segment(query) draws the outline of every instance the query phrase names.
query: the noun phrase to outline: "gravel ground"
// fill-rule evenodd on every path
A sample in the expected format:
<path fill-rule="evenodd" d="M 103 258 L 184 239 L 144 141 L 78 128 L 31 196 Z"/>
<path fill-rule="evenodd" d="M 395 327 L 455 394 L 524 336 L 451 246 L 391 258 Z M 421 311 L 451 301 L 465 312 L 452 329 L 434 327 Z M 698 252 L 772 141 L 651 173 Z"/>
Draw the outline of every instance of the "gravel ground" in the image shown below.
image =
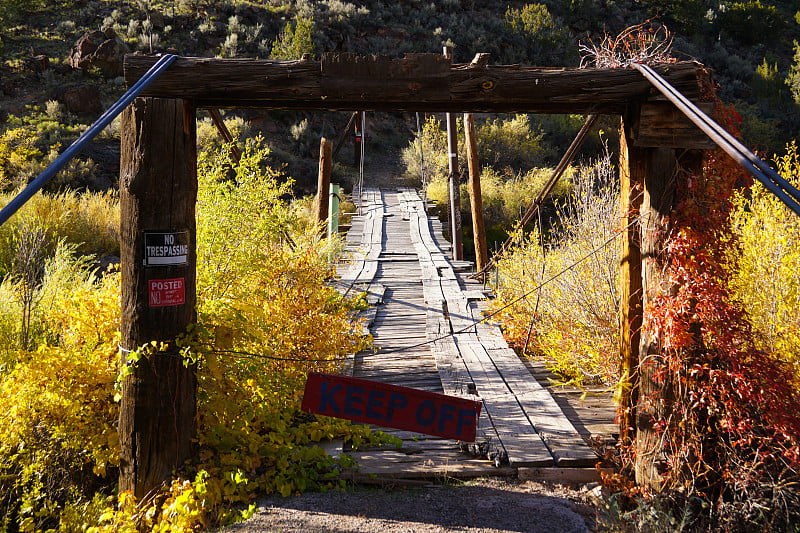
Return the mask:
<path fill-rule="evenodd" d="M 279 532 L 283 533 L 308 532 L 406 532 L 410 533 L 469 532 L 544 532 L 551 533 L 595 531 L 595 509 L 591 506 L 586 488 L 575 490 L 556 485 L 489 479 L 484 479 L 459 485 L 440 485 L 421 488 L 388 490 L 359 487 L 343 491 L 330 491 L 326 493 L 308 493 L 287 498 L 271 497 L 258 502 L 258 511 L 251 519 L 224 529 L 224 533 L 241 532 Z"/>

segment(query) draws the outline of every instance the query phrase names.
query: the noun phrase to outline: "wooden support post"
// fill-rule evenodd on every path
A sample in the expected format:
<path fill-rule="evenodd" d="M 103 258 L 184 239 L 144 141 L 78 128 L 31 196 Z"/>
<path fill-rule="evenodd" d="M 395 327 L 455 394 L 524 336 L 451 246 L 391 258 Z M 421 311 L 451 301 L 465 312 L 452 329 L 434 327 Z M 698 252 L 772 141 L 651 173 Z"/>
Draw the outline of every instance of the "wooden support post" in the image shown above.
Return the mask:
<path fill-rule="evenodd" d="M 328 197 L 330 182 L 332 163 L 332 143 L 325 138 L 321 138 L 320 147 L 318 185 L 318 193 L 316 201 L 317 222 L 323 223 L 327 223 L 329 206 Z"/>
<path fill-rule="evenodd" d="M 460 191 L 458 157 L 457 121 L 455 113 L 447 113 L 446 116 L 448 147 L 449 175 L 449 197 L 451 229 L 452 237 L 452 255 L 453 259 L 459 261 L 463 259 L 462 226 L 460 208 Z M 452 60 L 452 47 L 444 46 L 444 55 Z"/>
<path fill-rule="evenodd" d="M 360 169 L 362 152 L 362 138 L 363 134 L 362 129 L 362 112 L 360 110 L 356 115 L 354 123 L 354 162 L 353 164 L 354 168 Z"/>
<path fill-rule="evenodd" d="M 641 148 L 644 192 L 640 209 L 641 238 L 642 308 L 646 309 L 656 297 L 671 290 L 664 272 L 665 263 L 662 247 L 666 229 L 664 223 L 673 206 L 677 165 L 675 149 L 667 148 Z M 661 357 L 663 348 L 647 329 L 642 328 L 639 348 L 638 383 L 639 402 L 636 417 L 636 455 L 635 474 L 637 483 L 656 486 L 660 485 L 659 464 L 663 461 L 661 440 L 656 430 L 656 421 L 667 419 L 672 399 L 671 389 L 672 383 L 666 378 L 656 379 L 657 363 Z"/>
<path fill-rule="evenodd" d="M 674 384 L 662 376 L 656 377 L 658 363 L 663 353 L 662 345 L 642 323 L 643 311 L 660 296 L 673 293 L 676 289 L 667 278 L 664 242 L 668 229 L 665 225 L 674 206 L 677 181 L 702 172 L 702 151 L 696 148 L 705 146 L 702 141 L 690 136 L 683 137 L 684 147 L 656 147 L 636 139 L 636 133 L 651 127 L 640 120 L 645 116 L 640 107 L 631 105 L 623 117 L 620 140 L 621 218 L 623 226 L 631 225 L 623 233 L 620 273 L 620 303 L 621 371 L 622 389 L 620 410 L 621 418 L 620 436 L 623 443 L 635 445 L 635 476 L 637 483 L 658 487 L 661 481 L 660 470 L 664 459 L 661 439 L 656 430 L 656 422 L 668 418 L 674 397 L 672 392 Z"/>
<path fill-rule="evenodd" d="M 469 190 L 476 262 L 478 271 L 482 270 L 488 263 L 488 253 L 484 223 L 480 177 L 480 169 L 477 151 L 477 143 L 473 115 L 469 113 L 464 113 L 464 121 L 465 137 L 469 175 Z"/>
<path fill-rule="evenodd" d="M 195 207 L 197 190 L 195 109 L 181 100 L 138 98 L 122 114 L 120 189 L 121 219 L 121 345 L 124 365 L 130 352 L 151 341 L 163 341 L 169 344 L 170 350 L 141 357 L 123 384 L 119 423 L 120 451 L 119 491 L 132 491 L 138 497 L 143 497 L 158 486 L 190 456 L 194 428 L 196 379 L 194 365 L 186 366 L 172 343 L 195 319 L 196 292 L 195 287 Z M 162 254 L 166 246 L 174 247 Z"/>
<path fill-rule="evenodd" d="M 627 446 L 632 443 L 635 436 L 635 416 L 638 397 L 638 376 L 640 333 L 643 315 L 642 302 L 642 283 L 639 224 L 635 222 L 639 215 L 643 191 L 644 156 L 641 149 L 629 146 L 623 122 L 621 129 L 619 158 L 620 186 L 620 224 L 622 228 L 620 262 L 620 310 L 620 403 L 619 408 L 620 418 L 620 441 Z"/>
<path fill-rule="evenodd" d="M 677 181 L 690 175 L 702 173 L 702 151 L 667 148 L 643 148 L 645 166 L 641 215 L 642 306 L 645 310 L 659 296 L 672 293 L 676 290 L 667 277 L 666 268 L 666 254 L 663 248 L 666 229 L 665 222 L 674 206 Z M 639 406 L 636 416 L 636 455 L 635 474 L 637 483 L 658 487 L 661 482 L 660 472 L 662 465 L 662 441 L 655 428 L 655 421 L 668 419 L 674 398 L 673 391 L 674 383 L 662 376 L 656 377 L 656 362 L 662 357 L 663 347 L 647 328 L 642 327 L 639 351 Z"/>

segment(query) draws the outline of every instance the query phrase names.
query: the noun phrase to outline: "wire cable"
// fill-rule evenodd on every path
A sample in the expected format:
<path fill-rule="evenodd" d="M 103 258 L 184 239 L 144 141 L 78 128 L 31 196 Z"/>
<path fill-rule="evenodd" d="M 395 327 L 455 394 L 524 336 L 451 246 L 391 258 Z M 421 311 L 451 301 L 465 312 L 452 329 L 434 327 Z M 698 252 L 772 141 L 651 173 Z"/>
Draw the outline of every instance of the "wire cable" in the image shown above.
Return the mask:
<path fill-rule="evenodd" d="M 37 192 L 42 188 L 76 155 L 97 135 L 107 126 L 153 81 L 173 62 L 179 57 L 172 54 L 165 54 L 129 89 L 62 153 L 0 211 L 0 225 L 4 224 L 15 213 Z"/>
<path fill-rule="evenodd" d="M 479 320 L 475 320 L 469 325 L 451 333 L 418 343 L 412 345 L 383 350 L 379 348 L 371 353 L 357 354 L 360 359 L 401 352 L 425 346 L 454 336 L 468 331 L 479 324 L 483 323 L 524 299 L 561 276 L 592 256 L 613 242 L 625 231 L 641 220 L 644 215 L 640 215 L 623 228 L 619 230 L 597 247 L 568 266 L 544 280 L 535 287 L 496 310 L 486 315 Z M 270 356 L 248 352 L 231 350 L 214 350 L 213 353 L 223 355 L 231 355 L 239 357 L 271 360 L 287 362 L 326 362 L 353 361 L 353 357 L 340 358 L 308 359 Z"/>
<path fill-rule="evenodd" d="M 631 67 L 639 71 L 649 82 L 665 96 L 685 115 L 722 149 L 775 195 L 797 215 L 800 216 L 800 191 L 774 170 L 766 163 L 755 155 L 716 122 L 703 112 L 648 65 L 640 63 L 630 63 Z"/>

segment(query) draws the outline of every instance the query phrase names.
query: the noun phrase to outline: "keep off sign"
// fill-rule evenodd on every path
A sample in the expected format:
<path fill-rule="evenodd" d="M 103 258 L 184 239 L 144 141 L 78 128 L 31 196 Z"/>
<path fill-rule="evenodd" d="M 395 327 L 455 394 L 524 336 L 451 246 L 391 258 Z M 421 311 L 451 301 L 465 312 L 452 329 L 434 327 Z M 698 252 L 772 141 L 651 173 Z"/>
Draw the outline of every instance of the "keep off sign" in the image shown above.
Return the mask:
<path fill-rule="evenodd" d="M 301 407 L 303 411 L 365 423 L 400 429 L 468 442 L 475 442 L 477 421 L 480 412 L 481 402 L 361 379 L 325 374 L 311 373 L 308 377 Z"/>
<path fill-rule="evenodd" d="M 148 281 L 149 303 L 149 307 L 158 307 L 177 306 L 185 304 L 185 285 L 184 278 L 174 278 L 170 279 L 154 279 Z"/>

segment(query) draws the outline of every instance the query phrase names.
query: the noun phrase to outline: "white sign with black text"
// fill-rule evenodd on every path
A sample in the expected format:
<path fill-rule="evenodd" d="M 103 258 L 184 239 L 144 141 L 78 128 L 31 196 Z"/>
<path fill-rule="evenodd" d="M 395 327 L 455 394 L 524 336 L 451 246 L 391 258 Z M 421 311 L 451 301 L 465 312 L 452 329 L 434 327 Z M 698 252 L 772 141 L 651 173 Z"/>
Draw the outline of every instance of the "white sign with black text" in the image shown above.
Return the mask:
<path fill-rule="evenodd" d="M 186 265 L 188 261 L 189 237 L 189 231 L 175 232 L 146 232 L 144 234 L 144 266 L 181 266 Z"/>

